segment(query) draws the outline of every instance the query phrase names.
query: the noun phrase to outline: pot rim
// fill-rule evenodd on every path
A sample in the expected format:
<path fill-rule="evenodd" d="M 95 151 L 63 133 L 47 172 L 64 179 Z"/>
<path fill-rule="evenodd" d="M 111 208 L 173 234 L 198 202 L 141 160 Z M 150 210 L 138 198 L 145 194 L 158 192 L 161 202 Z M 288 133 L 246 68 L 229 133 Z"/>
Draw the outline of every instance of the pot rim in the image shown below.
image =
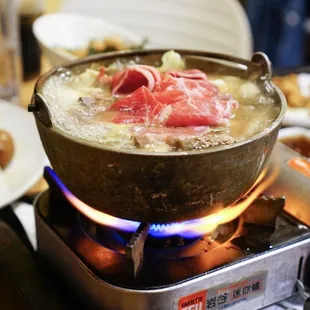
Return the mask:
<path fill-rule="evenodd" d="M 43 125 L 54 132 L 68 139 L 80 144 L 106 151 L 131 155 L 142 156 L 168 157 L 210 154 L 213 153 L 231 150 L 260 139 L 268 135 L 280 125 L 284 119 L 287 107 L 286 99 L 284 95 L 277 86 L 275 86 L 271 80 L 271 68 L 260 68 L 261 65 L 266 66 L 266 62 L 270 62 L 268 58 L 264 53 L 258 52 L 257 54 L 263 55 L 265 62 L 263 64 L 229 55 L 205 51 L 200 51 L 184 49 L 172 49 L 183 56 L 205 57 L 210 59 L 226 61 L 241 65 L 248 67 L 256 67 L 256 69 L 261 69 L 262 73 L 266 75 L 269 83 L 279 98 L 280 106 L 280 110 L 276 119 L 264 130 L 248 138 L 230 145 L 223 145 L 201 150 L 180 151 L 162 152 L 152 152 L 137 150 L 132 150 L 120 149 L 116 147 L 106 146 L 97 142 L 88 141 L 68 134 L 52 126 L 49 128 L 44 123 Z M 153 54 L 163 54 L 171 49 L 146 49 L 144 50 L 137 50 L 112 52 L 90 56 L 84 58 L 69 62 L 61 66 L 56 67 L 48 71 L 39 77 L 34 88 L 34 95 L 39 95 L 43 97 L 41 90 L 45 82 L 60 69 L 66 68 L 69 69 L 85 64 L 124 57 L 145 56 Z"/>

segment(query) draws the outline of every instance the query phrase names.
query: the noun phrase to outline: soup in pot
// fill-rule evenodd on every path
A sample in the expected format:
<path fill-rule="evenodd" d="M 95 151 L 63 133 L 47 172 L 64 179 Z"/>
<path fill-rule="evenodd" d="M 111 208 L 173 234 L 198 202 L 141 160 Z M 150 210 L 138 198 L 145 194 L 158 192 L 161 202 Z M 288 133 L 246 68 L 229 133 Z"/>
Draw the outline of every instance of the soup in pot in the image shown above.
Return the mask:
<path fill-rule="evenodd" d="M 63 70 L 48 79 L 41 91 L 46 100 L 54 128 L 76 137 L 119 149 L 155 152 L 188 151 L 202 150 L 223 145 L 229 145 L 248 138 L 267 129 L 279 114 L 280 107 L 275 104 L 270 93 L 266 90 L 262 91 L 257 82 L 243 79 L 239 77 L 223 75 L 216 73 L 205 72 L 190 65 L 176 52 L 170 51 L 163 54 L 161 64 L 142 64 L 138 61 L 126 61 L 117 60 L 108 66 L 93 65 L 80 73 Z"/>

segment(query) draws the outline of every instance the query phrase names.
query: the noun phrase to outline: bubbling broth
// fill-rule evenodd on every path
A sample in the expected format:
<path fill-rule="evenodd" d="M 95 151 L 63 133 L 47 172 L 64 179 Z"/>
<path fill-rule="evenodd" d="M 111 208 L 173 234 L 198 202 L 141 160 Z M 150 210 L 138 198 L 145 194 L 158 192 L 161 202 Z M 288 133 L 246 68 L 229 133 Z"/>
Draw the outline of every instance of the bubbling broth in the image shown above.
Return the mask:
<path fill-rule="evenodd" d="M 273 100 L 269 92 L 263 91 L 258 82 L 234 76 L 205 72 L 187 64 L 181 56 L 173 51 L 164 53 L 161 64 L 147 65 L 131 61 L 126 62 L 117 60 L 109 66 L 92 65 L 80 73 L 74 73 L 65 69 L 61 69 L 47 80 L 42 89 L 42 94 L 46 100 L 54 128 L 79 138 L 111 147 L 128 150 L 138 150 L 154 152 L 187 151 L 201 150 L 222 145 L 229 145 L 248 138 L 267 129 L 279 114 L 280 108 Z"/>

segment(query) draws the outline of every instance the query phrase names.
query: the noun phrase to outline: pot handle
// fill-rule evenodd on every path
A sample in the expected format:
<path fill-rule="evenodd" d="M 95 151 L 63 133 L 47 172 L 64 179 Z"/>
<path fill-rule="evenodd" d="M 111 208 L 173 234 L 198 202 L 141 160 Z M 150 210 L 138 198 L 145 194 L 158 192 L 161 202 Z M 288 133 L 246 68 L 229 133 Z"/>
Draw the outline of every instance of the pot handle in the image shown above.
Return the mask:
<path fill-rule="evenodd" d="M 44 99 L 43 96 L 38 93 L 34 93 L 34 95 L 32 97 L 31 102 L 28 106 L 28 110 L 29 112 L 33 112 L 36 119 L 39 119 L 45 126 L 49 128 L 52 127 L 52 123 L 50 117 L 49 112 Z"/>
<path fill-rule="evenodd" d="M 258 64 L 261 68 L 263 72 L 263 74 L 267 80 L 271 80 L 272 76 L 272 66 L 270 61 L 268 57 L 265 53 L 261 52 L 255 52 L 252 56 L 251 61 Z"/>

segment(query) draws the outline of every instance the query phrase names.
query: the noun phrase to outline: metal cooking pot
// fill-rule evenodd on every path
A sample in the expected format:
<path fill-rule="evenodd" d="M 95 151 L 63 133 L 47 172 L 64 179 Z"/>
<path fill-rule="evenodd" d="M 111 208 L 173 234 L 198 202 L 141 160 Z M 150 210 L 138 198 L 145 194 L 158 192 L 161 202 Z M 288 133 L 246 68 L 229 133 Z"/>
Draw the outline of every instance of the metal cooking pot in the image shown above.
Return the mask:
<path fill-rule="evenodd" d="M 262 171 L 274 146 L 285 113 L 286 103 L 284 95 L 271 84 L 271 67 L 268 58 L 262 53 L 255 53 L 250 61 L 220 54 L 186 50 L 175 50 L 200 70 L 244 77 L 255 77 L 260 87 L 264 88 L 269 87 L 275 102 L 280 108 L 278 117 L 267 129 L 246 140 L 227 146 L 222 146 L 201 151 L 160 153 L 138 152 L 127 150 L 120 150 L 76 138 L 54 128 L 51 122 L 48 110 L 41 92 L 42 86 L 49 77 L 58 73 L 58 67 L 40 77 L 36 85 L 29 111 L 34 113 L 38 130 L 45 150 L 53 168 L 71 192 L 88 205 L 105 213 L 121 218 L 154 223 L 166 223 L 193 219 L 208 215 L 235 202 L 249 190 Z M 68 64 L 64 68 L 72 70 L 82 70 L 92 63 L 110 64 L 117 58 L 129 60 L 139 58 L 142 63 L 151 64 L 160 60 L 162 55 L 166 50 L 146 50 L 103 54 L 86 58 Z"/>

